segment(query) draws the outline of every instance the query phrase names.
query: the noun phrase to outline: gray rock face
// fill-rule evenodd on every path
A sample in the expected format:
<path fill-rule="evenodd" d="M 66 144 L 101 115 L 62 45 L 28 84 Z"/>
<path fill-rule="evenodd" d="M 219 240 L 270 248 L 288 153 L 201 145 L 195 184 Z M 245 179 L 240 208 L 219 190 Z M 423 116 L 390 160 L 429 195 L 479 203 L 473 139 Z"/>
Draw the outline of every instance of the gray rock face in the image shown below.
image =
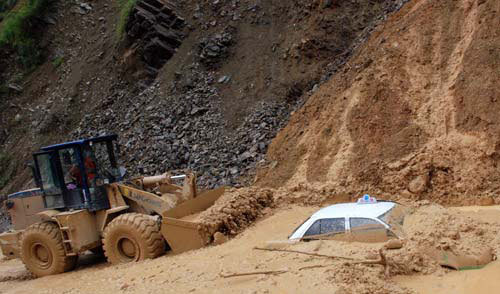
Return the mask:
<path fill-rule="evenodd" d="M 171 2 L 154 0 L 143 0 L 138 2 L 134 9 L 126 26 L 127 36 L 127 40 L 130 48 L 135 48 L 139 53 L 149 76 L 153 79 L 158 74 L 158 70 L 175 54 L 176 49 L 180 46 L 185 35 L 183 31 L 185 24 L 184 19 L 177 15 L 175 6 Z"/>
<path fill-rule="evenodd" d="M 214 73 L 205 71 L 200 64 L 193 64 L 185 74 L 190 80 L 188 88 L 184 79 L 181 75 L 167 94 L 159 92 L 159 84 L 154 84 L 136 96 L 121 95 L 116 97 L 108 97 L 102 103 L 102 108 L 86 115 L 73 135 L 75 138 L 101 135 L 105 133 L 116 133 L 120 135 L 121 157 L 130 175 L 142 175 L 141 167 L 147 175 L 167 171 L 181 172 L 186 169 L 195 171 L 198 176 L 198 181 L 202 186 L 211 187 L 222 185 L 239 185 L 241 176 L 254 169 L 257 164 L 264 159 L 267 147 L 278 130 L 286 124 L 290 112 L 294 106 L 286 103 L 262 103 L 254 109 L 250 110 L 250 114 L 236 130 L 228 130 L 221 112 L 221 102 L 216 85 L 217 78 Z"/>

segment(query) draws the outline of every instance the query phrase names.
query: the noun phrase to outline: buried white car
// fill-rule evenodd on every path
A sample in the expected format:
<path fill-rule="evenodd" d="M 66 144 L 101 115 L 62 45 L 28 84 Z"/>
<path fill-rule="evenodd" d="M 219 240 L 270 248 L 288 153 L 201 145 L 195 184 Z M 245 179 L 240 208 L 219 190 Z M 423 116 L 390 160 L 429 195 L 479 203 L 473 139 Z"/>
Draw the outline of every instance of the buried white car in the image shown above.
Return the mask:
<path fill-rule="evenodd" d="M 365 195 L 355 203 L 345 203 L 332 205 L 319 210 L 304 222 L 289 236 L 289 240 L 307 240 L 330 239 L 347 241 L 370 242 L 383 242 L 389 239 L 402 237 L 402 228 L 406 209 L 401 205 L 397 203 L 388 201 L 377 201 L 376 198 Z"/>

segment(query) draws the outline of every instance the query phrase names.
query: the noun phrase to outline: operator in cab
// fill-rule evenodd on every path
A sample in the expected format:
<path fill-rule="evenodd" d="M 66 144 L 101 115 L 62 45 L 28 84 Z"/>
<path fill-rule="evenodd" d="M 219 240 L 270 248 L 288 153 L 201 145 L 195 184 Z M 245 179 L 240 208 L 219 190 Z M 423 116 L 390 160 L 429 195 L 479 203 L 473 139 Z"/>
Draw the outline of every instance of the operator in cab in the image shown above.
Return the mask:
<path fill-rule="evenodd" d="M 85 148 L 83 152 L 84 157 L 83 162 L 84 160 L 84 166 L 87 173 L 87 182 L 89 183 L 96 178 L 96 166 L 95 162 L 92 158 L 92 152 L 90 148 Z M 69 173 L 72 179 L 75 180 L 78 187 L 82 187 L 83 183 L 82 171 L 80 169 L 77 164 L 73 164 L 73 165 L 69 171 Z"/>

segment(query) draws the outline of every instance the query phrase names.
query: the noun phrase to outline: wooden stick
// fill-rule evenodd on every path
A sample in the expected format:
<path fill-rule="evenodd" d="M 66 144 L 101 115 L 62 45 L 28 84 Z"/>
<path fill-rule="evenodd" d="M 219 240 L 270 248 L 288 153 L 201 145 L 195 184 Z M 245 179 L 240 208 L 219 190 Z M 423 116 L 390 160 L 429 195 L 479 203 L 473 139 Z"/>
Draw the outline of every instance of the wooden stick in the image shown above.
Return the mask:
<path fill-rule="evenodd" d="M 296 253 L 315 256 L 321 257 L 332 258 L 337 258 L 350 260 L 347 264 L 375 264 L 384 266 L 385 274 L 387 275 L 388 268 L 387 265 L 387 261 L 385 255 L 381 249 L 379 250 L 380 258 L 379 260 L 356 260 L 352 258 L 337 256 L 325 255 L 305 252 L 292 250 L 278 249 L 273 249 L 254 247 L 255 250 L 274 251 Z M 228 278 L 242 276 L 257 275 L 274 274 L 272 275 L 283 274 L 289 271 L 283 270 L 278 270 L 276 271 L 262 271 L 242 273 L 237 273 L 225 275 L 221 273 L 220 276 L 224 278 Z M 314 265 L 298 268 L 298 271 L 309 269 L 329 267 L 339 264 L 328 264 L 326 265 Z"/>
<path fill-rule="evenodd" d="M 278 270 L 276 271 L 261 271 L 253 272 L 241 273 L 237 273 L 225 275 L 221 273 L 220 276 L 224 278 L 236 277 L 240 276 L 259 275 L 274 274 L 272 275 L 282 274 L 288 272 L 285 270 Z"/>
<path fill-rule="evenodd" d="M 291 253 L 295 253 L 313 256 L 329 258 L 334 259 L 354 260 L 356 260 L 354 258 L 339 256 L 330 255 L 326 255 L 314 253 L 307 252 L 295 250 L 281 249 L 274 249 L 268 248 L 254 247 L 255 250 L 271 251 L 286 252 Z"/>
<path fill-rule="evenodd" d="M 315 265 L 302 267 L 298 269 L 299 271 L 308 269 L 321 268 L 337 265 L 339 264 L 329 264 L 327 265 Z"/>
<path fill-rule="evenodd" d="M 373 264 L 386 266 L 386 264 L 384 260 L 361 260 L 357 261 L 353 261 L 345 262 L 348 264 Z M 325 265 L 315 265 L 298 268 L 299 271 L 308 269 L 321 268 L 328 267 L 336 265 L 338 266 L 338 264 L 329 264 Z"/>

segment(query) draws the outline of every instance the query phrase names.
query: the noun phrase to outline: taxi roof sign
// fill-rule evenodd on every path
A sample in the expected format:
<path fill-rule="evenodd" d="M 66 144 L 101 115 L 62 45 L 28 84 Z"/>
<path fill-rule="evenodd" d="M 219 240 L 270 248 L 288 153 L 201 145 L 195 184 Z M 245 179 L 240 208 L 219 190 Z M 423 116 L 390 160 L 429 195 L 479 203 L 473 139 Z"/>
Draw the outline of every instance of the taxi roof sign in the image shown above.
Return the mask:
<path fill-rule="evenodd" d="M 371 197 L 370 195 L 366 194 L 365 195 L 357 200 L 357 204 L 372 204 L 377 203 L 377 201 L 375 197 Z"/>

